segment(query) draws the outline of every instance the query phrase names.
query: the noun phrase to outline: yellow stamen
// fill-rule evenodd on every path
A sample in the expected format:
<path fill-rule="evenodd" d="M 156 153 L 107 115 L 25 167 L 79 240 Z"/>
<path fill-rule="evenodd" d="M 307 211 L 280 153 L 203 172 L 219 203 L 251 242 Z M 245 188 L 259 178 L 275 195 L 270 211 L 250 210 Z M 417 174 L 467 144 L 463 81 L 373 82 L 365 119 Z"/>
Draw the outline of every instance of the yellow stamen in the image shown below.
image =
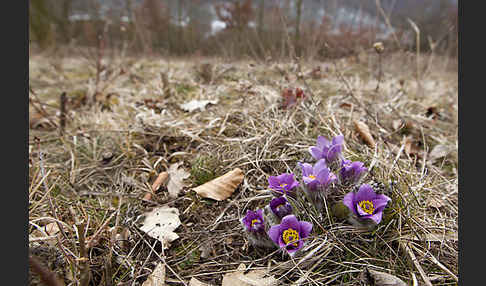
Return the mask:
<path fill-rule="evenodd" d="M 365 201 L 360 201 L 359 204 L 358 204 L 363 211 L 371 215 L 374 211 L 374 206 L 372 202 L 367 200 Z"/>
<path fill-rule="evenodd" d="M 288 185 L 284 183 L 279 185 L 281 186 L 280 187 L 284 188 Z"/>
<path fill-rule="evenodd" d="M 309 175 L 308 177 L 312 179 L 316 179 L 317 178 L 313 175 Z"/>
<path fill-rule="evenodd" d="M 291 228 L 288 229 L 283 231 L 282 238 L 282 239 L 286 245 L 287 244 L 292 243 L 293 246 L 298 246 L 298 242 L 293 243 L 291 242 L 298 241 L 299 239 L 299 235 L 297 231 Z"/>
<path fill-rule="evenodd" d="M 251 222 L 251 224 L 252 228 L 255 223 L 260 223 L 260 220 L 258 219 L 253 219 Z"/>

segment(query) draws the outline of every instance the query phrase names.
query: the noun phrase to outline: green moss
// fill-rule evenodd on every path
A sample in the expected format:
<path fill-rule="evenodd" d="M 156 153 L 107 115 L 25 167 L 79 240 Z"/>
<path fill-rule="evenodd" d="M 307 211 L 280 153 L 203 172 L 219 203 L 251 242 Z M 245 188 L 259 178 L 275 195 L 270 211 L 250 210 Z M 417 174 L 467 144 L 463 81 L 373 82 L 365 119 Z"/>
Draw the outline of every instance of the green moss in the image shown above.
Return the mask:
<path fill-rule="evenodd" d="M 194 181 L 194 184 L 198 186 L 203 184 L 215 178 L 216 176 L 214 170 L 216 166 L 215 160 L 207 156 L 199 156 L 192 162 L 191 175 Z"/>
<path fill-rule="evenodd" d="M 197 86 L 190 85 L 185 83 L 178 83 L 174 85 L 175 90 L 177 94 L 187 95 L 191 93 L 196 91 L 198 89 Z"/>

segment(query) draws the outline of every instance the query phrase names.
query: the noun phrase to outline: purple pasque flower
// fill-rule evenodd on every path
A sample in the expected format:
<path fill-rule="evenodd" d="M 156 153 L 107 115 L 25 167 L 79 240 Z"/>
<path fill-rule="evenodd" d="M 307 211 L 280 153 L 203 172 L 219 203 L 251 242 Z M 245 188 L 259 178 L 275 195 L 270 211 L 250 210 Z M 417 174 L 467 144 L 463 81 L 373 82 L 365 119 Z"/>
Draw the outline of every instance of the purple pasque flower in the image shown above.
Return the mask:
<path fill-rule="evenodd" d="M 257 211 L 247 210 L 246 216 L 242 219 L 242 222 L 248 232 L 263 232 L 265 231 L 265 227 L 263 215 L 263 209 L 258 209 Z"/>
<path fill-rule="evenodd" d="M 270 208 L 272 212 L 276 216 L 280 219 L 292 213 L 292 207 L 291 205 L 284 196 L 280 196 L 280 197 L 273 198 L 270 202 Z"/>
<path fill-rule="evenodd" d="M 327 164 L 330 164 L 340 158 L 342 151 L 342 146 L 344 139 L 344 135 L 338 135 L 332 139 L 332 142 L 329 142 L 329 140 L 322 136 L 318 136 L 316 146 L 309 147 L 309 152 L 316 160 L 325 159 Z"/>
<path fill-rule="evenodd" d="M 359 182 L 360 180 L 368 170 L 365 166 L 364 168 L 364 163 L 357 161 L 353 162 L 350 160 L 342 160 L 340 172 L 339 170 L 339 179 L 342 184 L 354 184 Z"/>
<path fill-rule="evenodd" d="M 384 209 L 391 200 L 388 196 L 381 194 L 376 194 L 370 185 L 366 184 L 362 184 L 357 192 L 351 192 L 345 195 L 343 199 L 343 204 L 347 206 L 358 218 L 363 219 L 372 219 L 377 225 L 381 222 L 383 214 Z"/>
<path fill-rule="evenodd" d="M 279 225 L 274 225 L 269 229 L 268 234 L 272 241 L 281 248 L 285 248 L 289 255 L 293 256 L 299 250 L 303 247 L 304 243 L 303 239 L 308 237 L 313 227 L 312 223 L 304 221 L 298 221 L 295 215 L 288 215 L 284 217 Z"/>
<path fill-rule="evenodd" d="M 292 173 L 286 173 L 276 176 L 271 176 L 268 178 L 269 188 L 281 193 L 286 194 L 299 185 L 299 182 L 294 179 L 294 174 Z"/>
<path fill-rule="evenodd" d="M 327 166 L 325 159 L 321 159 L 313 166 L 308 163 L 298 163 L 302 170 L 303 180 L 309 191 L 317 191 L 318 187 L 327 188 L 332 181 L 333 183 L 336 179 L 336 176 L 331 172 Z"/>

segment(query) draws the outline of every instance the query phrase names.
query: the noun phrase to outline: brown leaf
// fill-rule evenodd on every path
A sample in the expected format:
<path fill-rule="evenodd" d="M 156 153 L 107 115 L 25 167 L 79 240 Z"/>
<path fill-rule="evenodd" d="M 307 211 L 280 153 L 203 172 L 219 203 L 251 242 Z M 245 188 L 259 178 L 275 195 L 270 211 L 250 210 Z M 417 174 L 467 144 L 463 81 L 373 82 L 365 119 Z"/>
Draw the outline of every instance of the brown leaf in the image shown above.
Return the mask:
<path fill-rule="evenodd" d="M 194 188 L 194 191 L 201 196 L 205 198 L 209 198 L 220 201 L 230 197 L 240 183 L 243 181 L 244 175 L 242 169 L 237 168 L 223 175 L 204 184 Z"/>
<path fill-rule="evenodd" d="M 371 134 L 369 127 L 363 122 L 355 120 L 354 123 L 355 127 L 357 131 L 363 139 L 370 147 L 374 148 L 376 144 L 376 143 Z"/>
<path fill-rule="evenodd" d="M 164 248 L 168 248 L 169 243 L 180 237 L 173 231 L 181 224 L 179 217 L 179 213 L 178 209 L 163 206 L 154 209 L 151 211 L 145 214 L 145 218 L 140 229 L 146 233 L 150 236 L 162 242 Z"/>
<path fill-rule="evenodd" d="M 146 200 L 151 200 L 152 196 L 152 194 L 155 194 L 155 193 L 160 187 L 160 186 L 164 184 L 168 178 L 169 174 L 168 172 L 161 172 L 156 179 L 152 185 L 152 193 L 151 192 L 147 192 L 145 195 L 143 199 Z"/>
<path fill-rule="evenodd" d="M 141 285 L 144 286 L 161 286 L 165 285 L 165 277 L 166 271 L 165 266 L 163 263 L 159 263 L 148 277 L 146 281 Z"/>
<path fill-rule="evenodd" d="M 392 126 L 395 131 L 399 129 L 403 124 L 403 121 L 400 119 L 396 119 L 398 120 L 393 120 L 392 125 Z"/>
<path fill-rule="evenodd" d="M 351 104 L 347 102 L 342 102 L 344 103 L 341 103 L 339 107 L 341 108 L 345 108 L 347 109 L 352 107 L 352 104 Z"/>
<path fill-rule="evenodd" d="M 183 164 L 183 162 L 179 162 L 179 163 L 172 164 L 169 168 L 168 172 L 169 176 L 169 180 L 167 186 L 168 191 L 170 197 L 175 198 L 177 197 L 179 193 L 182 189 L 184 187 L 183 180 L 189 177 L 190 173 L 186 172 L 183 168 L 179 169 L 179 166 Z"/>
<path fill-rule="evenodd" d="M 443 144 L 439 144 L 434 147 L 429 154 L 429 160 L 434 161 L 438 159 L 446 156 L 449 154 L 450 148 L 448 145 Z"/>
<path fill-rule="evenodd" d="M 422 153 L 423 151 L 418 147 L 418 143 L 410 136 L 407 136 L 403 138 L 402 143 L 403 144 L 405 145 L 404 149 L 405 153 L 409 156 L 416 156 L 420 158 L 422 158 L 423 154 Z"/>
<path fill-rule="evenodd" d="M 373 270 L 368 268 L 366 268 L 362 273 L 362 278 L 367 285 L 382 286 L 406 286 L 407 284 L 402 280 L 390 274 Z"/>
<path fill-rule="evenodd" d="M 262 270 L 252 270 L 245 274 L 244 273 L 246 268 L 244 264 L 240 264 L 236 272 L 228 273 L 223 276 L 222 286 L 269 286 L 278 285 L 278 280 L 273 276 L 268 277 L 264 278 L 268 271 Z"/>
<path fill-rule="evenodd" d="M 213 286 L 210 284 L 204 283 L 200 281 L 193 277 L 192 277 L 190 281 L 189 282 L 189 286 Z"/>

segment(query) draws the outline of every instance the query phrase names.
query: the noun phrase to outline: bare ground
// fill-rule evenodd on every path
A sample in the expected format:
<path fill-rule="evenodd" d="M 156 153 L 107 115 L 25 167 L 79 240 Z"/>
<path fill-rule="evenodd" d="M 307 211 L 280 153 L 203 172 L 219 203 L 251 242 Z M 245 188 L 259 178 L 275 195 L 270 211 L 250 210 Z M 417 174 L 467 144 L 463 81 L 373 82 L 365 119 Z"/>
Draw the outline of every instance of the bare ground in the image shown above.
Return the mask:
<path fill-rule="evenodd" d="M 66 285 L 78 285 L 85 273 L 89 273 L 90 285 L 141 285 L 159 262 L 165 263 L 167 285 L 186 284 L 192 277 L 220 286 L 224 274 L 233 271 L 242 263 L 253 269 L 266 269 L 284 285 L 362 285 L 365 267 L 392 274 L 409 284 L 430 285 L 457 285 L 458 270 L 457 87 L 457 62 L 436 56 L 421 56 L 418 69 L 415 55 L 389 54 L 383 57 L 383 74 L 377 91 L 378 77 L 377 56 L 371 51 L 358 57 L 326 62 L 287 62 L 225 61 L 218 59 L 113 58 L 102 63 L 107 68 L 97 76 L 95 61 L 80 57 L 31 56 L 29 70 L 31 92 L 29 142 L 29 250 L 63 279 Z M 320 214 L 303 208 L 298 216 L 314 224 L 314 230 L 301 255 L 291 259 L 274 249 L 261 249 L 250 246 L 239 221 L 248 209 L 263 207 L 271 200 L 267 187 L 267 176 L 293 171 L 299 174 L 297 162 L 313 162 L 306 148 L 313 145 L 318 135 L 331 137 L 340 134 L 345 136 L 344 154 L 347 159 L 363 161 L 370 171 L 364 181 L 379 183 L 393 200 L 380 226 L 374 232 L 358 231 L 339 215 L 337 204 L 347 190 L 338 190 L 330 198 L 325 212 Z M 176 231 L 180 237 L 164 250 L 159 243 L 138 229 L 137 217 L 156 205 L 166 205 L 178 208 L 182 224 Z M 220 202 L 201 198 L 190 189 L 237 167 L 244 171 L 245 179 L 229 199 Z M 178 199 L 170 199 L 164 187 L 149 202 L 142 200 L 158 174 L 176 162 L 183 162 L 183 168 L 192 173 Z M 304 89 L 306 99 L 289 108 L 282 108 L 281 91 L 287 87 Z M 63 136 L 59 136 L 59 94 L 67 92 L 67 121 Z M 367 124 L 376 143 L 376 148 L 370 148 L 355 130 L 355 119 Z M 206 106 L 205 110 L 185 111 L 179 105 L 193 99 L 219 100 L 216 104 Z M 47 224 L 58 221 L 62 229 L 53 235 L 43 232 Z M 80 240 L 95 238 L 84 256 Z M 86 225 L 85 235 L 80 235 L 75 225 Z M 38 284 L 39 276 L 31 273 L 31 284 Z"/>

